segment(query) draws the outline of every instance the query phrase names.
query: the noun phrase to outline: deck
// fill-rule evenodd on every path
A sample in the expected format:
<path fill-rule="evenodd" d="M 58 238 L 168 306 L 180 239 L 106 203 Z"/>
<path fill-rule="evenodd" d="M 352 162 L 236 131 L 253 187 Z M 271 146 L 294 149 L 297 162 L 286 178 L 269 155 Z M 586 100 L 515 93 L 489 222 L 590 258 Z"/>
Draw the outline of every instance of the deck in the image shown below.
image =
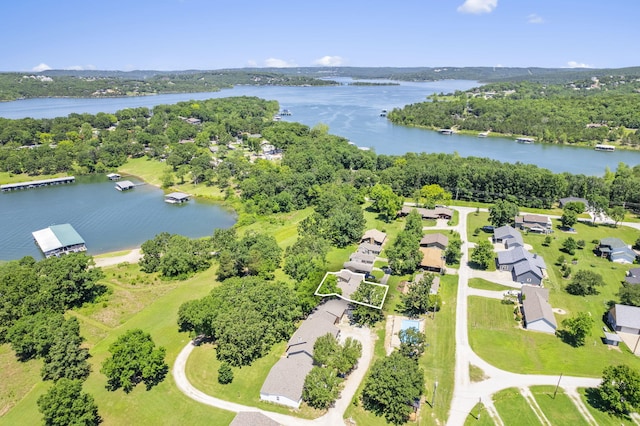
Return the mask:
<path fill-rule="evenodd" d="M 1 185 L 0 190 L 3 192 L 18 190 L 37 188 L 46 186 L 66 184 L 75 182 L 75 176 L 70 176 L 68 177 L 54 178 L 50 179 L 40 180 L 10 184 Z"/>

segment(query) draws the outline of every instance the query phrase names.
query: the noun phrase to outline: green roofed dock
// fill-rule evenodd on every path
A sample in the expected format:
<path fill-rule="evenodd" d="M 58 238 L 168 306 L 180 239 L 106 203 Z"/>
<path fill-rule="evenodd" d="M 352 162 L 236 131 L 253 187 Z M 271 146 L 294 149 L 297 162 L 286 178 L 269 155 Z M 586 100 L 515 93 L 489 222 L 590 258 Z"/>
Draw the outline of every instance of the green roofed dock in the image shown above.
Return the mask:
<path fill-rule="evenodd" d="M 81 252 L 86 251 L 86 245 L 84 240 L 70 224 L 61 224 L 59 225 L 53 225 L 47 228 L 36 231 L 32 233 L 36 243 L 47 258 L 54 256 L 58 256 L 70 253 Z"/>
<path fill-rule="evenodd" d="M 12 184 L 5 184 L 0 186 L 0 190 L 3 192 L 18 190 L 37 188 L 46 186 L 55 185 L 74 183 L 75 181 L 75 176 L 67 176 L 69 177 L 64 177 L 48 179 L 44 180 L 37 180 L 25 182 L 21 182 Z"/>

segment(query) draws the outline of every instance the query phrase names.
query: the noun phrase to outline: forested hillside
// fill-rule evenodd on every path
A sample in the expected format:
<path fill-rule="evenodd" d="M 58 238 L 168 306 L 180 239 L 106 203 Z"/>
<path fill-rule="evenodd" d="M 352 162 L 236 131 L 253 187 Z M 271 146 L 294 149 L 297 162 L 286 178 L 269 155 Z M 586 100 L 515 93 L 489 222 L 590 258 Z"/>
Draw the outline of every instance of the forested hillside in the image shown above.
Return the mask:
<path fill-rule="evenodd" d="M 594 78 L 563 85 L 546 85 L 528 82 L 516 83 L 496 83 L 462 92 L 457 92 L 452 96 L 432 96 L 431 101 L 409 105 L 392 111 L 388 115 L 389 119 L 396 124 L 434 128 L 454 128 L 482 132 L 490 130 L 497 133 L 530 136 L 541 142 L 574 144 L 579 143 L 616 143 L 633 147 L 640 146 L 640 134 L 636 131 L 640 126 L 640 116 L 637 112 L 637 107 L 640 103 L 640 77 L 608 77 L 603 79 Z"/>

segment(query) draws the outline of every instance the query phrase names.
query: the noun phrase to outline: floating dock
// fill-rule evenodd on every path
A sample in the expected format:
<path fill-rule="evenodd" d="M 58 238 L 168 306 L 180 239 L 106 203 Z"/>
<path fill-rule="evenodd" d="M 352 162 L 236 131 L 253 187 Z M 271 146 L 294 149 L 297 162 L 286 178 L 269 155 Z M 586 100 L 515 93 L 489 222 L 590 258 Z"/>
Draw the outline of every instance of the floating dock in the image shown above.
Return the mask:
<path fill-rule="evenodd" d="M 175 192 L 165 195 L 165 199 L 164 201 L 171 204 L 181 204 L 188 201 L 191 195 L 184 193 L 179 192 Z"/>
<path fill-rule="evenodd" d="M 47 258 L 54 256 L 58 257 L 65 254 L 86 251 L 86 245 L 84 240 L 70 224 L 62 224 L 60 225 L 55 225 L 33 232 L 32 234 L 36 243 Z"/>
<path fill-rule="evenodd" d="M 121 175 L 116 173 L 111 173 L 106 176 L 112 181 L 116 181 L 120 179 L 121 177 Z"/>
<path fill-rule="evenodd" d="M 115 188 L 119 191 L 127 191 L 134 188 L 135 186 L 136 185 L 132 182 L 127 180 L 125 180 L 116 183 Z"/>
<path fill-rule="evenodd" d="M 10 184 L 1 185 L 0 189 L 2 192 L 18 190 L 37 188 L 46 186 L 55 185 L 67 184 L 75 182 L 75 176 L 70 176 L 68 177 L 54 178 L 50 179 L 40 180 Z"/>

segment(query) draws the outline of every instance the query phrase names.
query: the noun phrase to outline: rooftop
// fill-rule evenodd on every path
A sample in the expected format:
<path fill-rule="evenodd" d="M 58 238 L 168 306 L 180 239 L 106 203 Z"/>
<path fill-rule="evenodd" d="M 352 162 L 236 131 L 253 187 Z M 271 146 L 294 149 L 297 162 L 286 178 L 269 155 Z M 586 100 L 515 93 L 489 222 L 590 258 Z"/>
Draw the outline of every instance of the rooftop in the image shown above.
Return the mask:
<path fill-rule="evenodd" d="M 53 225 L 47 228 L 33 232 L 32 235 L 43 252 L 48 252 L 62 248 L 76 245 L 85 244 L 85 242 L 73 227 L 69 224 L 62 224 L 60 225 Z"/>

